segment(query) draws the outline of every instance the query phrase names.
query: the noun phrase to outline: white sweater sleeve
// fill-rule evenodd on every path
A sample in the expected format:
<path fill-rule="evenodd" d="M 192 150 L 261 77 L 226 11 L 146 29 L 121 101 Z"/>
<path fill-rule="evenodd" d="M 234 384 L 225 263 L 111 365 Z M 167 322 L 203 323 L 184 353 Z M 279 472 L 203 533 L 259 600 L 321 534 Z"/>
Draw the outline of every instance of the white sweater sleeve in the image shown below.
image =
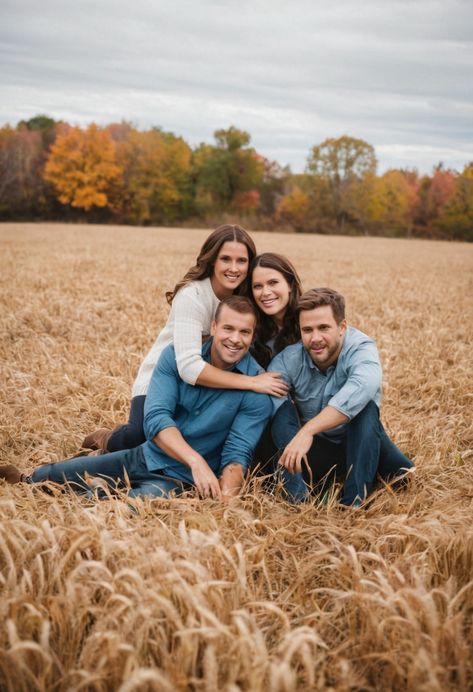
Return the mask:
<path fill-rule="evenodd" d="M 174 298 L 173 303 L 174 322 L 173 327 L 173 341 L 175 352 L 177 368 L 182 379 L 188 384 L 195 385 L 196 381 L 206 364 L 201 355 L 202 345 L 202 336 L 210 334 L 210 326 L 214 315 L 215 301 L 209 300 L 210 296 L 205 296 L 181 289 Z"/>

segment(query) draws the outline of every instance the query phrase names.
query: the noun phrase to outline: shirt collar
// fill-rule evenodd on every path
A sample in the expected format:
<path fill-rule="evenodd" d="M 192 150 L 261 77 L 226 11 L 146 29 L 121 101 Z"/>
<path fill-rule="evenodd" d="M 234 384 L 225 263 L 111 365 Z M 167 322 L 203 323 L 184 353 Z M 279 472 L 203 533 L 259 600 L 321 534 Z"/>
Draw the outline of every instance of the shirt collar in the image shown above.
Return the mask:
<path fill-rule="evenodd" d="M 258 374 L 262 371 L 248 352 L 241 360 L 228 370 L 230 372 L 237 372 L 239 373 L 253 376 Z M 211 361 L 211 350 L 212 338 L 210 338 L 202 345 L 202 357 L 209 365 Z"/>

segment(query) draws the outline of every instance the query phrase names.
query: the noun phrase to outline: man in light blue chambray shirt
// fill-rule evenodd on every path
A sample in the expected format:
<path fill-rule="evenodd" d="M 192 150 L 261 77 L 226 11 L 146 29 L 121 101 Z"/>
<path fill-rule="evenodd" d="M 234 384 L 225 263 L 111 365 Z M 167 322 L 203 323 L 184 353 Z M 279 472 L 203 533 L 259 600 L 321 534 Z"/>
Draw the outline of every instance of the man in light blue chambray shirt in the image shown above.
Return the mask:
<path fill-rule="evenodd" d="M 173 346 L 168 346 L 163 352 L 155 368 L 146 400 L 144 426 L 148 441 L 137 447 L 97 456 L 80 457 L 38 467 L 27 477 L 12 465 L 0 466 L 0 477 L 11 483 L 21 482 L 40 483 L 47 481 L 68 485 L 77 492 L 90 494 L 93 490 L 128 486 L 129 497 L 152 496 L 164 497 L 194 487 L 202 497 L 224 498 L 236 495 L 240 490 L 255 447 L 271 415 L 272 408 L 270 396 L 245 390 L 226 390 L 187 384 L 179 377 Z M 257 319 L 255 307 L 246 297 L 230 296 L 219 304 L 211 330 L 212 339 L 204 344 L 202 350 L 203 359 L 217 368 L 234 371 L 252 377 L 263 371 L 248 352 L 253 338 Z"/>
<path fill-rule="evenodd" d="M 281 373 L 290 388 L 290 395 L 293 401 L 273 399 L 275 414 L 272 425 L 273 438 L 277 447 L 283 451 L 279 462 L 285 470 L 286 490 L 292 499 L 299 501 L 307 495 L 310 488 L 320 491 L 326 489 L 336 475 L 343 477 L 344 483 L 341 503 L 357 507 L 371 491 L 377 472 L 385 481 L 399 477 L 414 466 L 388 437 L 379 419 L 381 396 L 382 372 L 378 352 L 374 341 L 364 334 L 346 323 L 344 297 L 332 289 L 323 288 L 309 290 L 299 299 L 298 310 L 301 332 L 301 342 L 288 347 L 274 358 L 268 370 Z"/>

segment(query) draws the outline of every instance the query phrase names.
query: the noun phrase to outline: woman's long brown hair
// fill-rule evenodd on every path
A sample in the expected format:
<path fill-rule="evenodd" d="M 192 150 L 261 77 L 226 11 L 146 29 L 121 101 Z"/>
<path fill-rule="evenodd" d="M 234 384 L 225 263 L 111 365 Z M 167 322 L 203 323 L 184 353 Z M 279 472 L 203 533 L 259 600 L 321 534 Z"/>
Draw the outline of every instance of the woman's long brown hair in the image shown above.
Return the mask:
<path fill-rule="evenodd" d="M 172 291 L 165 292 L 167 303 L 171 304 L 177 292 L 186 285 L 192 281 L 199 281 L 211 276 L 213 272 L 213 268 L 221 248 L 225 242 L 238 242 L 243 244 L 247 247 L 249 261 L 250 265 L 256 254 L 256 248 L 252 239 L 246 230 L 241 226 L 234 224 L 225 224 L 220 226 L 211 233 L 205 241 L 201 248 L 195 265 L 190 268 L 182 279 L 177 283 Z M 244 282 L 236 289 L 235 293 L 239 293 L 240 288 Z"/>
<path fill-rule="evenodd" d="M 271 349 L 266 345 L 268 341 L 275 337 L 274 350 L 277 354 L 287 346 L 297 342 L 300 338 L 298 318 L 296 311 L 297 303 L 302 291 L 301 281 L 292 263 L 285 257 L 276 253 L 267 252 L 256 256 L 251 264 L 247 282 L 247 292 L 250 298 L 257 307 L 259 319 L 252 351 L 256 359 L 263 367 L 267 367 L 272 356 Z M 284 315 L 282 328 L 279 330 L 274 320 L 257 306 L 253 297 L 252 286 L 253 271 L 258 267 L 269 268 L 277 271 L 283 275 L 290 288 L 289 301 Z"/>

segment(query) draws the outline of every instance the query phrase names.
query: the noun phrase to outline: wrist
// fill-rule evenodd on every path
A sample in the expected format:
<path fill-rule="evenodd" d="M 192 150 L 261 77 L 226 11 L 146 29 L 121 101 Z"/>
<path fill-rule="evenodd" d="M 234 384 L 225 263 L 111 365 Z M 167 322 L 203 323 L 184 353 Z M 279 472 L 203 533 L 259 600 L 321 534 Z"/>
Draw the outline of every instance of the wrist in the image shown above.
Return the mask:
<path fill-rule="evenodd" d="M 250 376 L 241 374 L 239 376 L 241 384 L 241 389 L 243 389 L 249 391 L 256 391 L 255 388 L 255 377 Z"/>
<path fill-rule="evenodd" d="M 196 453 L 196 454 L 191 455 L 186 459 L 188 466 L 192 469 L 193 469 L 202 465 L 202 463 L 206 464 L 205 460 L 200 455 Z"/>
<path fill-rule="evenodd" d="M 313 422 L 315 421 L 308 421 L 303 427 L 302 425 L 301 431 L 312 436 L 313 438 L 317 433 L 318 435 L 317 425 Z"/>

